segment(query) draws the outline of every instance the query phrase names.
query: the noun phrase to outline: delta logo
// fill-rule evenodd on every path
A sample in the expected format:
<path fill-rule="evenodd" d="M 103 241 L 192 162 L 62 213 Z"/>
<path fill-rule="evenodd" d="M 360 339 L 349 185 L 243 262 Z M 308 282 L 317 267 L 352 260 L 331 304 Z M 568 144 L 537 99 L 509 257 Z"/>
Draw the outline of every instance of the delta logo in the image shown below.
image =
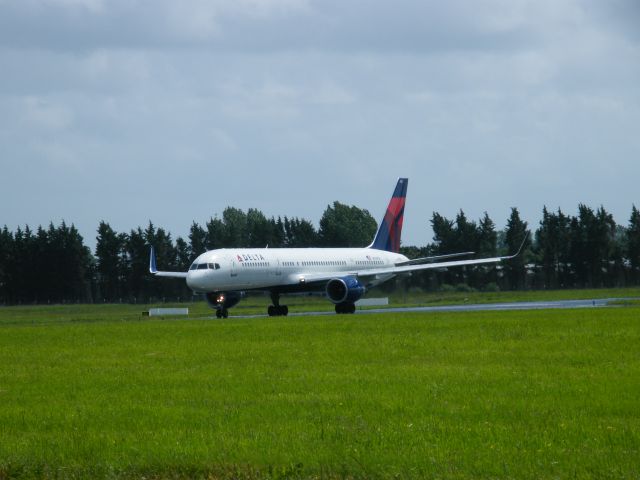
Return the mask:
<path fill-rule="evenodd" d="M 237 254 L 237 258 L 239 262 L 250 261 L 261 261 L 267 260 L 260 254 Z"/>

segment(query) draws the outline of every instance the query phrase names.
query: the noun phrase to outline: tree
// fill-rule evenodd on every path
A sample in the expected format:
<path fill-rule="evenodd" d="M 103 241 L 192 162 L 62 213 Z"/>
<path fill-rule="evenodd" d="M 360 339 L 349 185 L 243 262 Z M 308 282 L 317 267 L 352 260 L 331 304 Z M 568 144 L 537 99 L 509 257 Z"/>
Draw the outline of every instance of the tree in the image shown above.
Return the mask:
<path fill-rule="evenodd" d="M 497 255 L 497 234 L 495 228 L 495 224 L 489 216 L 487 212 L 484 212 L 484 217 L 479 221 L 478 232 L 477 253 L 482 257 L 493 257 Z"/>
<path fill-rule="evenodd" d="M 272 216 L 270 221 L 272 225 L 272 236 L 271 240 L 269 244 L 271 246 L 280 248 L 284 246 L 285 236 L 284 224 L 280 216 L 276 221 Z"/>
<path fill-rule="evenodd" d="M 111 301 L 120 298 L 122 294 L 121 275 L 121 252 L 123 248 L 122 237 L 113 230 L 108 223 L 101 221 L 98 228 L 98 233 L 95 253 L 96 261 L 96 271 L 98 276 L 97 281 L 101 298 Z"/>
<path fill-rule="evenodd" d="M 377 228 L 376 222 L 368 211 L 354 206 L 349 206 L 336 201 L 333 206 L 329 205 L 325 211 L 320 221 L 319 239 L 322 246 L 329 247 L 363 247 L 371 243 L 376 232 Z"/>
<path fill-rule="evenodd" d="M 223 234 L 224 241 L 223 246 L 229 248 L 247 247 L 249 242 L 247 227 L 247 215 L 240 209 L 232 207 L 227 207 L 223 212 L 222 217 L 222 221 L 224 225 Z"/>
<path fill-rule="evenodd" d="M 559 209 L 557 214 L 553 213 L 549 213 L 545 205 L 543 208 L 543 217 L 540 222 L 540 226 L 536 233 L 536 243 L 540 257 L 540 261 L 544 282 L 545 288 L 556 288 L 559 283 L 560 266 L 561 246 L 561 242 L 565 240 L 562 229 L 567 227 L 561 223 L 561 217 L 562 213 Z"/>
<path fill-rule="evenodd" d="M 455 220 L 453 232 L 453 250 L 448 253 L 478 252 L 479 242 L 477 227 L 476 223 L 468 220 L 462 209 L 458 213 Z M 477 287 L 479 283 L 479 276 L 478 269 L 473 267 L 456 268 L 452 273 L 455 275 L 457 284 L 465 283 L 473 287 Z"/>
<path fill-rule="evenodd" d="M 284 234 L 284 246 L 291 248 L 311 247 L 315 247 L 319 245 L 318 233 L 312 224 L 308 220 L 296 218 L 288 219 L 285 215 L 283 224 Z"/>
<path fill-rule="evenodd" d="M 606 284 L 611 262 L 616 263 L 613 257 L 616 232 L 616 225 L 611 215 L 601 206 L 596 212 L 585 204 L 580 204 L 577 218 L 571 220 L 571 260 L 574 267 L 577 282 L 581 285 L 598 287 Z"/>
<path fill-rule="evenodd" d="M 640 211 L 633 205 L 628 227 L 626 232 L 627 240 L 626 256 L 628 259 L 630 267 L 630 276 L 633 283 L 637 285 L 640 280 Z"/>
<path fill-rule="evenodd" d="M 275 234 L 275 221 L 269 221 L 262 212 L 254 208 L 249 208 L 246 214 L 246 233 L 247 237 L 245 245 L 249 247 L 258 247 L 263 248 L 268 245 L 274 246 Z"/>
<path fill-rule="evenodd" d="M 456 217 L 455 224 L 454 251 L 457 252 L 478 251 L 479 244 L 478 231 L 478 227 L 476 223 L 468 220 L 462 209 L 460 210 Z"/>
<path fill-rule="evenodd" d="M 0 232 L 0 303 L 12 303 L 11 278 L 12 265 L 14 261 L 14 239 L 12 234 L 5 225 L 3 229 Z"/>
<path fill-rule="evenodd" d="M 191 263 L 190 254 L 190 250 L 189 246 L 185 240 L 181 237 L 177 237 L 175 246 L 176 252 L 176 263 L 178 271 L 187 271 L 189 268 Z"/>
<path fill-rule="evenodd" d="M 526 283 L 526 271 L 525 254 L 526 248 L 530 245 L 529 232 L 527 229 L 527 222 L 521 220 L 517 208 L 512 207 L 510 216 L 508 220 L 505 235 L 505 242 L 509 253 L 515 253 L 527 238 L 522 254 L 506 263 L 505 266 L 507 285 L 509 289 L 520 289 L 525 287 Z"/>
<path fill-rule="evenodd" d="M 593 243 L 595 244 L 594 254 L 597 258 L 593 259 L 592 266 L 595 285 L 599 287 L 609 286 L 610 287 L 616 285 L 616 273 L 622 261 L 620 249 L 616 248 L 616 238 L 617 226 L 611 214 L 601 205 L 596 212 L 595 220 L 596 220 Z"/>
<path fill-rule="evenodd" d="M 203 253 L 207 250 L 207 232 L 199 225 L 194 221 L 190 227 L 189 240 L 189 265 L 198 256 Z"/>
<path fill-rule="evenodd" d="M 155 249 L 157 263 L 160 269 L 170 271 L 178 271 L 177 252 L 171 239 L 171 235 L 162 228 L 155 229 L 153 224 L 149 221 L 149 227 L 145 230 L 144 237 L 147 245 L 153 245 Z M 179 292 L 183 290 L 180 286 L 185 283 L 174 280 L 166 281 L 159 281 L 153 278 L 146 286 L 148 295 L 157 298 L 175 297 L 180 296 Z M 147 251 L 143 258 L 148 261 L 148 247 L 145 246 Z"/>
<path fill-rule="evenodd" d="M 138 304 L 147 301 L 149 296 L 149 290 L 148 259 L 145 259 L 149 251 L 144 233 L 139 226 L 138 228 L 129 232 L 125 246 L 127 256 L 129 269 L 127 279 L 128 292 L 131 300 Z"/>
<path fill-rule="evenodd" d="M 489 216 L 487 212 L 484 212 L 484 216 L 480 219 L 477 231 L 477 253 L 479 257 L 495 257 L 497 254 L 497 233 L 495 229 L 495 224 Z M 489 284 L 497 284 L 497 273 L 495 265 L 478 266 L 480 287 L 485 287 Z"/>
<path fill-rule="evenodd" d="M 433 212 L 431 222 L 432 229 L 434 233 L 433 242 L 434 253 L 437 255 L 443 255 L 449 253 L 453 253 L 456 245 L 454 226 L 454 222 L 442 216 L 438 212 Z"/>
<path fill-rule="evenodd" d="M 437 255 L 444 255 L 453 253 L 474 252 L 479 256 L 486 257 L 496 256 L 497 244 L 497 236 L 494 223 L 486 212 L 479 223 L 468 220 L 464 212 L 460 209 L 454 221 L 450 220 L 436 212 L 433 212 L 431 223 L 434 234 L 433 253 Z M 480 288 L 491 282 L 496 282 L 496 272 L 494 266 L 467 267 L 452 269 L 438 276 L 443 282 L 453 284 L 466 283 L 473 287 Z"/>
<path fill-rule="evenodd" d="M 62 223 L 64 258 L 64 269 L 61 275 L 69 281 L 63 283 L 66 289 L 63 293 L 62 298 L 68 301 L 91 301 L 91 283 L 93 280 L 93 259 L 90 249 L 84 245 L 83 238 L 73 223 L 67 230 L 64 222 Z"/>

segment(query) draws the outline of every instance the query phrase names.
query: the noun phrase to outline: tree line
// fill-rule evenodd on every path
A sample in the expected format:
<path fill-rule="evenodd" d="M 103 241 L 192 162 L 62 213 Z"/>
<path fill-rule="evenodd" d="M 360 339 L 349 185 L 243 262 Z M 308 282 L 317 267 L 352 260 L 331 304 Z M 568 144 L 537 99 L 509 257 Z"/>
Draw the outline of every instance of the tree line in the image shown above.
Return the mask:
<path fill-rule="evenodd" d="M 159 268 L 164 270 L 185 271 L 198 255 L 210 249 L 239 247 L 357 247 L 369 244 L 378 226 L 368 210 L 335 202 L 324 211 L 317 228 L 308 220 L 295 217 L 267 217 L 259 210 L 227 207 L 220 217 L 213 217 L 203 225 L 193 222 L 187 239 L 178 237 L 174 240 L 168 231 L 151 223 L 127 232 L 116 232 L 107 222 L 101 221 L 97 229 L 95 252 L 90 250 L 74 225 L 39 227 L 34 231 L 27 226 L 11 231 L 5 226 L 0 232 L 0 304 L 100 302 L 145 302 L 163 300 L 191 299 L 192 294 L 181 279 L 156 279 L 148 274 L 149 245 L 155 245 Z M 496 265 L 458 268 L 445 271 L 420 272 L 391 283 L 385 287 L 432 289 L 451 288 L 497 289 L 606 287 L 636 285 L 640 282 L 640 212 L 633 206 L 628 225 L 618 225 L 603 206 L 596 210 L 580 203 L 577 215 L 543 209 L 542 219 L 533 234 L 514 207 L 503 230 L 497 230 L 494 222 L 486 213 L 477 221 L 468 219 L 462 209 L 453 220 L 434 212 L 430 220 L 434 235 L 432 242 L 423 247 L 402 247 L 401 251 L 410 258 L 440 255 L 456 252 L 473 252 L 476 257 L 490 257 L 514 253 L 524 241 L 524 253 L 514 260 Z"/>

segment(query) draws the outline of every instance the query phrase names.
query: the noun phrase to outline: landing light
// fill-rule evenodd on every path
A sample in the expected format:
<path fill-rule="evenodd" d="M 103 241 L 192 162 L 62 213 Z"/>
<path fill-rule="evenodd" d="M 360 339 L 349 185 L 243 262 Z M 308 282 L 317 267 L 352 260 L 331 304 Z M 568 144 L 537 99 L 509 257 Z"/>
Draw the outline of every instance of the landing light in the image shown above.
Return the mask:
<path fill-rule="evenodd" d="M 218 295 L 216 299 L 217 303 L 224 303 L 225 299 L 225 295 L 221 294 L 219 295 Z"/>

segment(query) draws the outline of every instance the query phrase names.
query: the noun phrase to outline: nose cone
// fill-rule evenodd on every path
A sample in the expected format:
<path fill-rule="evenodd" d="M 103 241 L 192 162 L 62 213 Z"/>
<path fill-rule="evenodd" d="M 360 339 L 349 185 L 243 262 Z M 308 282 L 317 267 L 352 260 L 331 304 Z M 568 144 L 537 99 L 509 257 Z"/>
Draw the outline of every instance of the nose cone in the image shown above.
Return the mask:
<path fill-rule="evenodd" d="M 206 292 L 207 290 L 206 274 L 207 270 L 199 271 L 195 270 L 189 272 L 186 279 L 186 283 L 188 287 L 194 291 L 199 292 Z"/>

